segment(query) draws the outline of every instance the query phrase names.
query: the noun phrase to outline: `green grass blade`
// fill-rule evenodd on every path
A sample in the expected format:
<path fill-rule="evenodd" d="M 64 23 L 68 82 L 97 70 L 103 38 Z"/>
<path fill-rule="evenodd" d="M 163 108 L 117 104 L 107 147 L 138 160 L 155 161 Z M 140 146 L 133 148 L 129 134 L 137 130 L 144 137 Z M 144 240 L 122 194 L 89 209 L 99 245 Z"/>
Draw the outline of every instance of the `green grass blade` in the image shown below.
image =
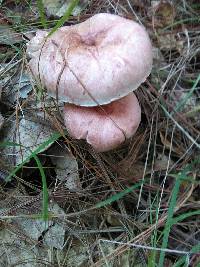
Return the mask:
<path fill-rule="evenodd" d="M 41 163 L 41 162 L 37 156 L 38 155 L 33 155 L 33 159 L 34 158 L 36 162 L 41 175 L 42 181 L 42 188 L 43 196 L 42 201 L 43 199 L 42 212 L 42 216 L 43 220 L 47 221 L 48 219 L 48 192 L 46 178 L 43 167 Z"/>
<path fill-rule="evenodd" d="M 188 267 L 188 265 L 189 265 L 187 261 L 189 260 L 187 260 L 188 256 L 183 256 L 182 258 L 173 265 L 173 267 Z"/>
<path fill-rule="evenodd" d="M 193 94 L 200 80 L 200 74 L 199 74 L 191 89 L 186 95 L 177 105 L 174 110 L 174 111 L 171 112 L 172 115 L 176 112 L 180 110 L 185 105 L 189 99 Z"/>
<path fill-rule="evenodd" d="M 187 218 L 192 216 L 199 215 L 200 215 L 200 210 L 195 210 L 197 211 L 193 211 L 183 214 L 182 214 L 174 218 L 173 219 L 173 224 L 175 224 L 181 221 L 182 221 Z"/>
<path fill-rule="evenodd" d="M 180 186 L 183 179 L 185 179 L 186 174 L 187 175 L 189 167 L 187 166 L 186 168 L 177 175 L 177 178 L 175 182 L 174 188 L 173 188 L 170 202 L 169 206 L 167 219 L 163 233 L 163 236 L 162 249 L 166 249 L 167 247 L 169 235 L 171 227 L 173 224 L 173 215 L 176 204 Z M 164 264 L 165 252 L 163 251 L 161 251 L 159 259 L 159 263 L 158 266 L 162 267 Z"/>
<path fill-rule="evenodd" d="M 150 254 L 148 258 L 148 262 L 147 267 L 155 267 L 156 265 L 155 264 L 157 252 L 158 251 L 152 250 L 151 249 Z"/>
<path fill-rule="evenodd" d="M 124 190 L 123 191 L 116 194 L 105 200 L 98 203 L 93 207 L 95 208 L 99 208 L 109 205 L 113 202 L 114 202 L 122 198 L 126 195 L 132 192 L 132 191 L 140 186 L 141 186 L 142 182 L 140 182 Z"/>
<path fill-rule="evenodd" d="M 12 171 L 10 173 L 5 179 L 6 182 L 10 181 L 10 180 L 16 173 L 18 171 L 23 167 L 23 165 L 30 161 L 32 158 L 42 151 L 51 144 L 55 141 L 60 137 L 61 137 L 61 134 L 57 132 L 53 134 L 48 140 L 44 142 L 34 151 L 20 164 Z M 19 144 L 16 145 L 20 146 Z"/>
<path fill-rule="evenodd" d="M 63 16 L 58 21 L 51 31 L 49 33 L 47 36 L 47 38 L 50 36 L 59 28 L 68 20 L 72 12 L 77 5 L 78 5 L 79 1 L 80 0 L 72 0 L 72 2 L 71 0 L 68 8 Z"/>
<path fill-rule="evenodd" d="M 152 207 L 154 210 L 154 206 L 156 208 L 156 212 L 155 216 L 156 222 L 157 224 L 159 217 L 159 211 L 158 206 L 159 208 L 159 203 L 160 195 L 158 191 L 154 199 L 151 201 L 150 206 L 150 219 L 151 225 L 154 224 L 154 216 L 152 211 Z M 155 267 L 156 258 L 157 258 L 158 251 L 154 250 L 152 250 L 149 255 L 148 258 L 148 262 L 147 266 L 150 267 Z M 151 241 L 152 247 L 156 247 L 157 246 L 158 238 L 158 230 L 155 226 L 154 232 L 153 230 L 153 235 L 151 235 Z"/>
<path fill-rule="evenodd" d="M 42 218 L 46 221 L 48 218 L 48 192 L 46 178 L 44 170 L 42 165 L 37 155 L 39 153 L 42 151 L 61 136 L 60 133 L 54 133 L 48 140 L 44 142 L 34 151 L 30 151 L 30 156 L 28 157 L 20 164 L 6 177 L 5 181 L 7 182 L 15 175 L 17 171 L 21 169 L 23 165 L 29 161 L 32 157 L 35 160 L 41 175 L 42 180 L 43 196 L 42 201 L 43 199 L 42 212 Z M 11 142 L 5 142 L 0 144 L 0 147 L 11 146 L 19 146 L 24 147 L 23 145 Z"/>
<path fill-rule="evenodd" d="M 44 28 L 47 28 L 47 22 L 45 16 L 45 11 L 44 7 L 43 2 L 42 0 L 37 0 L 37 5 L 39 10 L 40 18 L 41 23 Z"/>
<path fill-rule="evenodd" d="M 164 249 L 167 248 L 168 239 L 170 231 L 172 225 L 186 218 L 195 214 L 199 214 L 200 212 L 200 211 L 190 212 L 186 214 L 183 214 L 177 217 L 173 218 L 173 215 L 174 209 L 176 205 L 176 201 L 179 189 L 181 182 L 185 181 L 187 177 L 188 173 L 195 169 L 195 165 L 198 165 L 200 161 L 200 159 L 198 158 L 192 162 L 185 167 L 180 173 L 175 176 L 176 180 L 175 185 L 172 191 L 172 194 L 169 206 L 168 215 L 164 231 L 163 236 L 162 248 Z M 165 253 L 163 250 L 160 254 L 159 263 L 158 267 L 159 266 L 163 266 Z"/>

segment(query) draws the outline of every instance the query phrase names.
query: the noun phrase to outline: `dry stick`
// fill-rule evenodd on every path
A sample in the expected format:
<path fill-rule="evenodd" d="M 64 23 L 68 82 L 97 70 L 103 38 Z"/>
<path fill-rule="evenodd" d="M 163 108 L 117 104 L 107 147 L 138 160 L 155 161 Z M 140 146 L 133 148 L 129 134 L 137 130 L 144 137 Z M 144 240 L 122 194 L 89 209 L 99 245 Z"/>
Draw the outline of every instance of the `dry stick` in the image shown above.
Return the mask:
<path fill-rule="evenodd" d="M 152 225 L 152 226 L 131 240 L 127 242 L 127 244 L 122 245 L 116 249 L 115 250 L 115 251 L 106 256 L 107 261 L 108 260 L 110 260 L 114 257 L 119 256 L 130 247 L 127 245 L 133 243 L 137 242 L 141 242 L 144 238 L 145 237 L 147 238 L 155 228 L 161 227 L 163 225 L 167 218 L 168 214 L 165 214 L 157 223 L 157 224 Z M 175 208 L 174 213 L 178 211 L 190 197 L 194 189 L 194 185 L 192 184 L 191 188 L 188 193 L 185 194 L 179 202 L 179 204 Z M 95 266 L 93 267 L 99 267 L 103 265 L 105 260 L 101 259 L 93 265 Z"/>
<path fill-rule="evenodd" d="M 123 245 L 125 244 L 130 247 L 142 249 L 152 250 L 159 251 L 159 252 L 162 251 L 175 254 L 179 254 L 184 255 L 189 254 L 189 251 L 183 251 L 175 249 L 174 250 L 172 249 L 164 249 L 150 246 L 137 244 L 133 243 L 129 244 L 127 244 L 124 242 L 110 240 L 100 239 L 99 241 L 105 242 L 113 244 Z"/>

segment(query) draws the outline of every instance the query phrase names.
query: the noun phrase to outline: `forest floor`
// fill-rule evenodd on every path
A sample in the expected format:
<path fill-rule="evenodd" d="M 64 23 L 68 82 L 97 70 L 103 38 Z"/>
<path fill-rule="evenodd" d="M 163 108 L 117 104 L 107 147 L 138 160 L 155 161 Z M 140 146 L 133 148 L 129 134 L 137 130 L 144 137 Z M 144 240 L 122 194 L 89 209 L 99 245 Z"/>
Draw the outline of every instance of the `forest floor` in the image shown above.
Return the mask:
<path fill-rule="evenodd" d="M 1 0 L 0 5 L 0 266 L 33 267 L 31 266 L 76 267 L 88 266 L 125 267 L 200 266 L 200 80 L 200 1 L 160 1 L 118 0 L 64 1 L 55 0 L 33 1 Z M 62 115 L 62 107 L 50 98 L 45 99 L 30 73 L 26 51 L 27 43 L 35 34 L 38 29 L 56 29 L 63 25 L 72 25 L 83 21 L 95 14 L 102 12 L 116 14 L 143 24 L 148 31 L 153 47 L 153 69 L 146 81 L 135 91 L 142 110 L 142 119 L 136 134 L 117 149 L 107 153 L 97 153 L 83 141 L 74 140 L 65 132 Z"/>

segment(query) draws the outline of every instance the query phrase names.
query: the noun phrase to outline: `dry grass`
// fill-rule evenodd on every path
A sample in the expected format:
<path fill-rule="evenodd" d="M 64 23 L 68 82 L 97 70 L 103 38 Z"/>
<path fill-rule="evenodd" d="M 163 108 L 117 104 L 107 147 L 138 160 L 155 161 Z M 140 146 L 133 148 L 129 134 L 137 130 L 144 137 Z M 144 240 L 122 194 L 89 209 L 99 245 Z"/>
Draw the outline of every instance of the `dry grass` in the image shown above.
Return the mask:
<path fill-rule="evenodd" d="M 54 146 L 61 147 L 74 155 L 78 163 L 81 187 L 76 191 L 65 188 L 64 182 L 55 182 L 55 171 L 47 150 L 38 155 L 45 171 L 50 203 L 57 203 L 65 212 L 65 216 L 59 214 L 51 214 L 51 219 L 66 229 L 65 245 L 62 251 L 48 248 L 50 255 L 48 262 L 38 259 L 37 266 L 71 266 L 68 260 L 71 248 L 81 249 L 85 247 L 86 259 L 81 266 L 199 266 L 200 214 L 199 158 L 200 152 L 199 82 L 195 83 L 199 78 L 200 62 L 200 28 L 199 24 L 200 6 L 197 1 L 173 1 L 173 5 L 165 2 L 154 8 L 150 1 L 124 0 L 115 1 L 95 0 L 89 2 L 79 17 L 71 17 L 67 24 L 73 24 L 82 21 L 96 13 L 103 12 L 115 13 L 142 23 L 148 29 L 154 48 L 154 65 L 151 76 L 136 92 L 142 107 L 142 122 L 135 136 L 115 151 L 99 154 L 82 141 L 74 141 L 64 133 L 62 119 L 55 104 L 48 109 L 43 102 L 40 108 L 45 112 L 45 119 L 37 118 L 30 106 L 35 100 L 35 89 L 24 99 L 17 99 L 10 103 L 9 98 L 13 85 L 26 68 L 25 39 L 38 28 L 42 28 L 35 3 L 8 1 L 3 2 L 0 20 L 21 35 L 21 41 L 12 45 L 0 44 L 0 52 L 2 56 L 2 96 L 0 109 L 5 119 L 4 128 L 12 120 L 16 121 L 16 128 L 20 117 L 25 116 L 39 124 L 48 124 L 50 128 L 61 132 L 61 138 L 55 142 Z M 14 167 L 0 156 L 0 230 L 5 228 L 32 247 L 43 246 L 42 236 L 37 240 L 29 236 L 20 229 L 17 217 L 27 220 L 42 212 L 42 186 L 39 170 L 33 160 L 20 169 L 8 184 L 2 182 Z M 16 14 L 21 15 L 23 10 L 25 18 L 17 23 Z M 126 194 L 125 189 L 138 184 L 137 188 Z M 54 25 L 53 18 L 49 18 L 49 27 Z M 7 261 L 4 266 L 10 266 Z M 3 247 L 7 245 L 2 241 Z M 26 266 L 24 261 L 21 266 Z M 125 192 L 123 196 L 118 194 Z M 1 138 L 4 133 L 3 128 Z M 9 253 L 8 258 L 12 257 Z"/>

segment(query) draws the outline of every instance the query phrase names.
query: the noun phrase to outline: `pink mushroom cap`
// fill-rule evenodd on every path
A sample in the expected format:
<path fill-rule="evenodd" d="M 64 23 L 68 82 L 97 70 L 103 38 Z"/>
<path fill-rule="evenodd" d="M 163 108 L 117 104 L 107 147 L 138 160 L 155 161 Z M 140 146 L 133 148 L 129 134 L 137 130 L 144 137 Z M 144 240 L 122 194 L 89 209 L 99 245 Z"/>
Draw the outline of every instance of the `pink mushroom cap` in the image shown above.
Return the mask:
<path fill-rule="evenodd" d="M 116 15 L 100 13 L 79 24 L 62 27 L 50 36 L 46 38 L 48 32 L 42 31 L 38 31 L 36 35 L 27 45 L 27 52 L 31 58 L 29 65 L 33 74 L 42 84 L 47 90 L 55 98 L 57 90 L 59 100 L 70 103 L 82 106 L 95 106 L 107 104 L 123 97 L 127 95 L 138 87 L 142 82 L 144 82 L 151 71 L 152 65 L 152 47 L 148 34 L 143 26 L 131 20 L 126 19 Z"/>
<path fill-rule="evenodd" d="M 64 119 L 66 127 L 69 133 L 73 138 L 78 139 L 86 139 L 87 142 L 92 145 L 95 150 L 99 152 L 104 152 L 115 148 L 127 139 L 131 137 L 136 131 L 139 125 L 141 118 L 141 109 L 138 101 L 134 93 L 132 93 L 127 96 L 111 103 L 107 105 L 94 107 L 82 107 L 71 104 L 65 104 L 64 109 Z"/>

